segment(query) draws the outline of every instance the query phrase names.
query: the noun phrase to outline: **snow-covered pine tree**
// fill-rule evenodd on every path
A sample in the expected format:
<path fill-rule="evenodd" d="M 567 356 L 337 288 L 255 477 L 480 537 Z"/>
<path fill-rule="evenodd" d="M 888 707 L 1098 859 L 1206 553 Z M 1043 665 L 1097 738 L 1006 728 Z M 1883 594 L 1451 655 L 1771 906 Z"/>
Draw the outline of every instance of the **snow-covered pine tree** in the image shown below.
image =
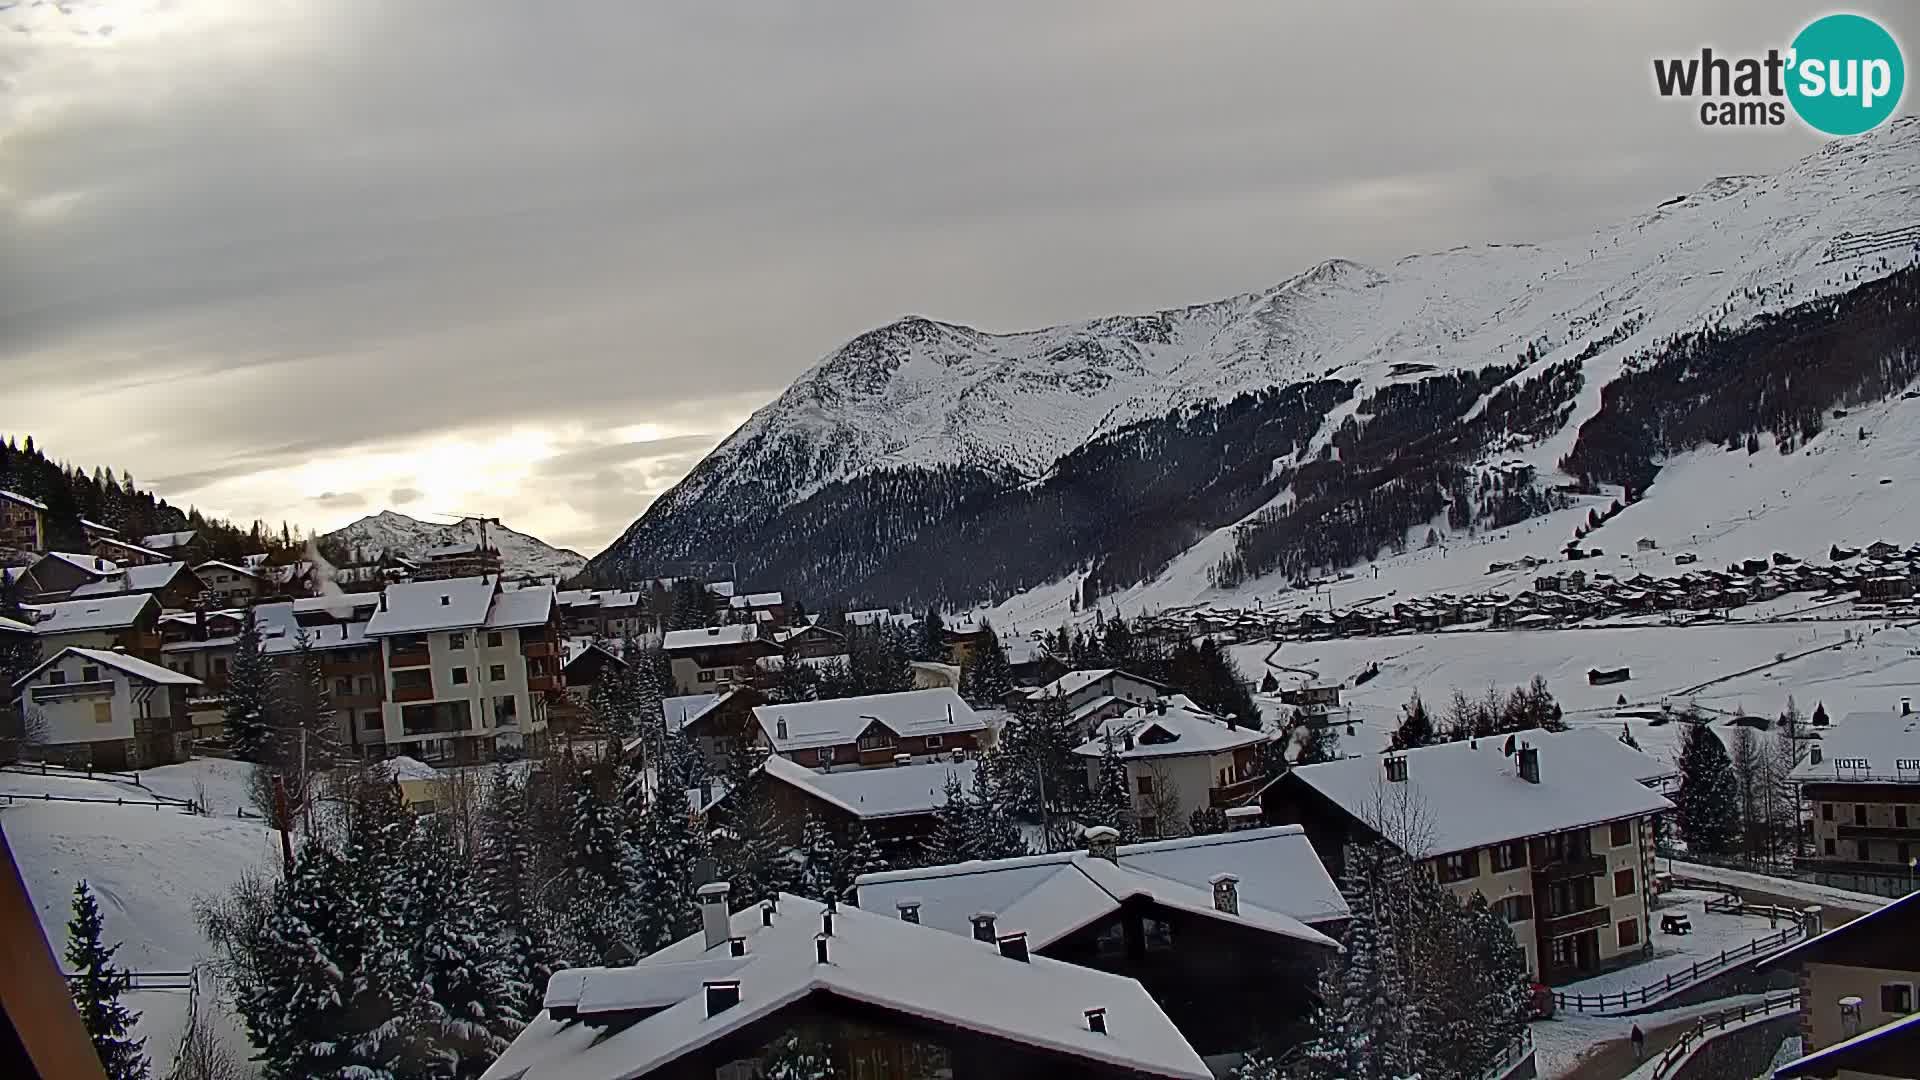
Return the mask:
<path fill-rule="evenodd" d="M 944 786 L 944 802 L 935 812 L 935 823 L 924 842 L 923 859 L 924 865 L 947 865 L 966 861 L 974 857 L 971 844 L 973 840 L 972 807 L 957 776 L 949 771 Z"/>
<path fill-rule="evenodd" d="M 690 818 L 683 787 L 667 786 L 658 789 L 648 806 L 633 852 L 639 926 L 639 950 L 643 955 L 659 949 L 700 928 L 696 891 L 703 882 L 695 880 L 695 868 L 705 854 L 705 847 Z"/>
<path fill-rule="evenodd" d="M 723 869 L 733 887 L 732 898 L 737 905 L 756 903 L 778 892 L 793 892 L 800 887 L 799 868 L 783 838 L 788 834 L 760 772 L 768 753 L 767 747 L 737 740 L 728 759 L 728 806 L 733 842 L 721 853 L 725 856 Z"/>
<path fill-rule="evenodd" d="M 1737 844 L 1740 819 L 1739 784 L 1726 749 L 1718 737 L 1706 724 L 1688 722 L 1684 733 L 1678 765 L 1681 776 L 1680 790 L 1674 796 L 1676 825 L 1682 839 L 1692 851 L 1708 854 L 1729 854 Z"/>
<path fill-rule="evenodd" d="M 1391 737 L 1390 748 L 1394 750 L 1402 750 L 1432 745 L 1438 738 L 1433 720 L 1417 690 L 1404 707 L 1401 722 Z"/>
<path fill-rule="evenodd" d="M 598 964 L 616 945 L 630 950 L 633 925 L 632 855 L 619 805 L 602 790 L 602 779 L 592 770 L 582 770 L 573 782 L 568 819 L 568 836 L 561 879 L 555 890 L 558 905 L 559 959 L 565 964 Z"/>
<path fill-rule="evenodd" d="M 947 656 L 944 621 L 938 610 L 929 608 L 921 622 L 918 634 L 912 648 L 912 659 L 945 663 Z"/>
<path fill-rule="evenodd" d="M 481 811 L 483 836 L 475 866 L 477 887 L 496 912 L 494 928 L 505 947 L 513 981 L 526 988 L 528 994 L 516 1003 L 519 1014 L 530 1017 L 538 1011 L 547 981 L 555 968 L 547 926 L 535 894 L 535 855 L 530 811 L 524 785 L 513 778 L 504 762 L 494 768 Z"/>
<path fill-rule="evenodd" d="M 274 714 L 273 703 L 274 674 L 270 662 L 261 650 L 260 632 L 253 610 L 249 608 L 245 611 L 230 663 L 223 699 L 225 734 L 236 756 L 244 760 L 259 761 L 264 753 Z"/>
<path fill-rule="evenodd" d="M 149 1075 L 148 1062 L 143 1052 L 145 1040 L 130 1037 L 138 1016 L 119 1000 L 131 983 L 130 975 L 112 961 L 120 945 L 107 946 L 103 940 L 103 919 L 92 891 L 84 879 L 76 883 L 65 951 L 68 971 L 76 977 L 68 982 L 74 1003 L 109 1080 L 142 1080 Z"/>
<path fill-rule="evenodd" d="M 1104 738 L 1098 778 L 1091 793 L 1085 817 L 1090 824 L 1109 826 L 1121 832 L 1120 843 L 1131 843 L 1138 838 L 1138 817 L 1135 813 L 1131 786 L 1124 760 L 1119 756 L 1117 743 L 1110 731 Z"/>
<path fill-rule="evenodd" d="M 383 1080 L 394 1075 L 389 1057 L 363 1053 L 369 1030 L 391 1019 L 392 1013 L 361 988 L 359 975 L 368 920 L 343 858 L 319 840 L 309 840 L 302 848 L 293 872 L 274 885 L 260 945 L 250 964 L 254 976 L 236 984 L 236 1002 L 268 1080 L 302 1080 L 315 1076 L 359 1075 Z"/>
<path fill-rule="evenodd" d="M 970 834 L 967 846 L 971 859 L 996 859 L 1026 856 L 1032 853 L 1018 826 L 992 791 L 984 768 L 975 768 L 965 824 Z"/>
<path fill-rule="evenodd" d="M 1409 1007 L 1404 980 L 1403 943 L 1398 932 L 1404 919 L 1402 890 L 1404 858 L 1383 843 L 1347 847 L 1341 885 L 1352 915 L 1343 943 L 1343 952 L 1323 970 L 1316 1008 L 1310 1022 L 1312 1034 L 1301 1046 L 1298 1060 L 1290 1074 L 1303 1080 L 1392 1080 L 1413 1075 L 1408 1047 L 1417 1040 L 1417 1018 Z"/>
<path fill-rule="evenodd" d="M 1300 734 L 1294 764 L 1307 765 L 1339 760 L 1341 754 L 1339 747 L 1339 735 L 1334 725 L 1330 723 L 1301 725 L 1304 729 Z"/>
<path fill-rule="evenodd" d="M 800 894 L 824 903 L 830 898 L 841 899 L 838 889 L 840 873 L 845 860 L 845 854 L 833 832 L 819 816 L 809 812 L 802 831 L 799 849 L 804 861 Z"/>
<path fill-rule="evenodd" d="M 1621 743 L 1636 750 L 1642 749 L 1636 738 L 1627 724 L 1623 721 L 1619 740 Z"/>
<path fill-rule="evenodd" d="M 980 623 L 979 639 L 973 650 L 968 664 L 962 674 L 961 687 L 962 696 L 971 704 L 978 708 L 998 708 L 1003 706 L 1012 688 L 1012 677 L 1006 651 L 989 622 L 983 619 Z"/>
<path fill-rule="evenodd" d="M 890 861 L 872 832 L 862 823 L 856 821 L 849 831 L 847 843 L 844 848 L 844 861 L 836 880 L 840 888 L 845 889 L 853 884 L 860 875 L 884 872 L 893 868 Z"/>

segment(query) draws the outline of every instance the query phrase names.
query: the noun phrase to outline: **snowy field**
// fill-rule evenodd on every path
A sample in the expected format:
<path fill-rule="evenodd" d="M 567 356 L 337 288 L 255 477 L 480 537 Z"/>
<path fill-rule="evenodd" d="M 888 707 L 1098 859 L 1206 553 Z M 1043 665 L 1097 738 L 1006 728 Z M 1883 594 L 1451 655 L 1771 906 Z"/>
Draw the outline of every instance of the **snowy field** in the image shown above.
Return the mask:
<path fill-rule="evenodd" d="M 133 971 L 182 971 L 204 962 L 210 952 L 192 916 L 195 899 L 223 892 L 250 869 L 270 870 L 279 857 L 278 836 L 256 819 L 238 819 L 233 812 L 245 802 L 245 764 L 211 759 L 196 760 L 141 773 L 146 790 L 124 782 L 0 770 L 0 792 L 146 800 L 156 793 L 181 800 L 196 798 L 203 787 L 214 814 L 202 817 L 174 809 L 65 802 L 21 803 L 0 809 L 0 819 L 47 938 L 57 955 L 63 949 L 74 884 L 84 878 L 99 898 L 107 941 L 124 943 L 115 959 Z M 143 1014 L 137 1033 L 148 1038 L 148 1055 L 162 1068 L 174 1050 L 185 1021 L 188 998 L 185 992 L 151 991 L 129 995 L 129 1004 Z M 225 1008 L 213 1008 L 230 1044 L 243 1059 L 250 1052 Z"/>

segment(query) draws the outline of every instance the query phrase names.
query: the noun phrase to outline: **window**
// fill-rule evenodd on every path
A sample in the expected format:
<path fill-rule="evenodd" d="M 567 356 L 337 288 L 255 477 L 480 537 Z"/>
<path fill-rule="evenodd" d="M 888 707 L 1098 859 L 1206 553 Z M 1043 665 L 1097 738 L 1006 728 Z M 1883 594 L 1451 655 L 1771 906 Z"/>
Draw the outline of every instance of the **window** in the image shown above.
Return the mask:
<path fill-rule="evenodd" d="M 489 665 L 488 672 L 488 680 L 496 682 L 504 682 L 507 678 L 507 670 L 505 665 L 501 664 Z"/>
<path fill-rule="evenodd" d="M 1858 839 L 1855 844 L 1856 852 L 1856 861 L 1864 862 L 1869 861 L 1869 844 L 1867 840 L 1863 839 Z"/>
<path fill-rule="evenodd" d="M 380 712 L 376 711 L 367 711 L 363 717 L 363 726 L 366 731 L 378 731 L 382 726 L 382 718 Z"/>
<path fill-rule="evenodd" d="M 1611 845 L 1616 848 L 1626 846 L 1633 842 L 1633 823 L 1629 821 L 1616 821 L 1611 824 Z"/>
<path fill-rule="evenodd" d="M 1886 983 L 1880 987 L 1880 1006 L 1882 1012 L 1900 1016 L 1904 1016 L 1913 1012 L 1914 986 L 1910 983 Z"/>
<path fill-rule="evenodd" d="M 88 665 L 83 667 L 82 672 L 82 681 L 87 682 L 95 682 L 100 681 L 100 670 L 98 666 L 94 665 Z"/>
<path fill-rule="evenodd" d="M 66 674 L 63 670 L 55 669 L 49 672 L 47 681 L 48 685 L 63 685 L 66 681 Z"/>
<path fill-rule="evenodd" d="M 1618 946 L 1624 949 L 1638 944 L 1640 939 L 1638 919 L 1627 919 L 1619 922 L 1616 927 Z"/>
<path fill-rule="evenodd" d="M 502 633 L 496 631 L 487 633 L 487 639 L 486 643 L 488 648 L 499 648 L 503 646 L 504 637 Z"/>
<path fill-rule="evenodd" d="M 1830 821 L 1834 820 L 1834 807 L 1832 803 L 1822 803 L 1820 808 L 1823 821 Z"/>
<path fill-rule="evenodd" d="M 1478 876 L 1478 852 L 1456 853 L 1444 856 L 1438 861 L 1438 878 L 1441 883 L 1451 883 L 1469 879 Z"/>
<path fill-rule="evenodd" d="M 1527 895 L 1515 895 L 1504 898 L 1495 905 L 1494 909 L 1510 923 L 1529 921 L 1533 916 L 1533 908 L 1532 897 Z"/>
<path fill-rule="evenodd" d="M 1154 778 L 1150 775 L 1141 775 L 1136 778 L 1136 787 L 1138 794 L 1145 796 L 1151 796 L 1154 792 Z"/>
<path fill-rule="evenodd" d="M 375 692 L 374 681 L 372 675 L 362 675 L 357 677 L 356 682 L 356 690 L 362 695 L 369 695 Z"/>
<path fill-rule="evenodd" d="M 467 639 L 465 633 L 453 633 L 449 635 L 448 642 L 449 648 L 453 650 L 464 650 L 467 646 Z"/>
<path fill-rule="evenodd" d="M 351 682 L 346 678 L 342 677 L 334 680 L 334 693 L 338 696 L 348 696 L 351 692 Z"/>
<path fill-rule="evenodd" d="M 1614 890 L 1616 898 L 1632 895 L 1636 890 L 1635 871 L 1629 867 L 1615 872 L 1614 877 Z"/>
<path fill-rule="evenodd" d="M 468 681 L 468 670 L 464 667 L 456 667 L 451 669 L 451 680 L 454 685 L 465 685 Z"/>
<path fill-rule="evenodd" d="M 1867 823 L 1867 807 L 1863 804 L 1854 804 L 1854 824 L 1857 826 L 1865 826 Z"/>
<path fill-rule="evenodd" d="M 1514 869 L 1526 865 L 1527 855 L 1525 842 L 1516 841 L 1495 846 L 1490 851 L 1493 871 L 1497 873 Z"/>
<path fill-rule="evenodd" d="M 858 748 L 863 751 L 870 751 L 891 749 L 895 744 L 894 733 L 878 723 L 869 726 L 857 739 Z"/>
<path fill-rule="evenodd" d="M 1832 838 L 1826 838 L 1824 842 L 1824 855 L 1833 856 L 1837 854 L 1836 847 L 1836 841 Z"/>
<path fill-rule="evenodd" d="M 1157 820 L 1152 816 L 1148 815 L 1139 817 L 1137 825 L 1138 835 L 1144 838 L 1157 837 Z"/>
<path fill-rule="evenodd" d="M 494 720 L 495 726 L 514 726 L 517 722 L 517 699 L 510 695 L 494 698 Z"/>
<path fill-rule="evenodd" d="M 943 744 L 943 737 L 938 735 L 930 735 L 925 738 L 925 747 L 930 750 L 941 748 Z"/>
<path fill-rule="evenodd" d="M 106 702 L 95 702 L 93 705 L 94 719 L 96 723 L 112 723 L 111 701 Z"/>
<path fill-rule="evenodd" d="M 213 670 L 216 674 L 223 675 L 227 673 L 229 667 L 229 663 L 227 659 L 223 657 L 215 657 L 213 660 Z"/>
<path fill-rule="evenodd" d="M 1908 807 L 1903 804 L 1894 806 L 1895 827 L 1904 828 L 1908 827 Z"/>
<path fill-rule="evenodd" d="M 697 681 L 701 683 L 711 683 L 715 681 L 715 673 L 711 670 L 704 669 L 697 672 Z"/>

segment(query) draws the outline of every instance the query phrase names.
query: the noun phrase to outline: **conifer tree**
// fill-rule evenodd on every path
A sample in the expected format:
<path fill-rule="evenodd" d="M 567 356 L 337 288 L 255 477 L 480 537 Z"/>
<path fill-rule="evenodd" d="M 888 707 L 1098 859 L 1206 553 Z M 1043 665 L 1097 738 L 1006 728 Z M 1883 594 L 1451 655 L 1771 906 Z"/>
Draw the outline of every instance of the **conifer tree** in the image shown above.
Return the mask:
<path fill-rule="evenodd" d="M 619 806 L 604 793 L 592 770 L 583 770 L 572 785 L 561 883 L 555 887 L 561 898 L 559 928 L 563 937 L 562 960 L 578 964 L 597 964 L 616 947 L 632 949 L 633 911 L 632 856 Z"/>
<path fill-rule="evenodd" d="M 236 756 L 247 761 L 260 761 L 265 753 L 273 721 L 274 674 L 270 662 L 261 649 L 260 631 L 253 611 L 250 607 L 244 614 L 230 663 L 224 699 L 225 734 Z"/>
<path fill-rule="evenodd" d="M 1091 824 L 1109 826 L 1119 831 L 1121 843 L 1133 843 L 1138 837 L 1138 818 L 1134 811 L 1132 791 L 1125 762 L 1119 755 L 1117 745 L 1112 733 L 1108 732 L 1104 738 L 1098 778 L 1091 795 L 1085 816 Z"/>
<path fill-rule="evenodd" d="M 1706 854 L 1727 854 L 1735 848 L 1740 823 L 1739 784 L 1726 748 L 1705 723 L 1688 722 L 1678 763 L 1681 776 L 1680 790 L 1674 795 L 1676 827 L 1690 850 Z"/>
<path fill-rule="evenodd" d="M 862 823 L 856 822 L 850 830 L 845 850 L 845 861 L 839 877 L 843 889 L 850 886 L 862 875 L 886 872 L 893 868 L 890 861 L 871 831 Z"/>
<path fill-rule="evenodd" d="M 1389 741 L 1392 750 L 1402 750 L 1432 745 L 1438 738 L 1432 718 L 1419 695 L 1416 691 L 1403 709 L 1402 721 Z"/>
<path fill-rule="evenodd" d="M 638 910 L 641 924 L 640 952 L 650 954 L 699 928 L 696 889 L 705 882 L 695 880 L 695 868 L 705 849 L 692 824 L 682 787 L 663 786 L 648 804 L 638 839 L 633 848 Z"/>
<path fill-rule="evenodd" d="M 512 778 L 505 763 L 496 764 L 482 807 L 483 837 L 475 867 L 477 888 L 496 913 L 495 926 L 512 967 L 510 978 L 528 991 L 516 1004 L 520 1015 L 530 1017 L 538 1011 L 548 979 L 555 968 L 547 927 L 539 906 L 534 877 L 536 858 L 526 788 Z"/>
<path fill-rule="evenodd" d="M 1349 845 L 1340 887 L 1352 914 L 1343 943 L 1343 952 L 1323 970 L 1316 1008 L 1310 1023 L 1312 1037 L 1303 1044 L 1295 1076 L 1313 1080 L 1391 1080 L 1412 1075 L 1409 1046 L 1415 1021 L 1403 977 L 1400 906 L 1395 900 L 1404 877 L 1402 857 L 1384 844 Z"/>
<path fill-rule="evenodd" d="M 915 659 L 926 661 L 945 662 L 947 653 L 944 621 L 938 611 L 930 608 L 923 617 L 913 651 Z"/>
<path fill-rule="evenodd" d="M 1018 826 L 991 790 L 984 768 L 975 767 L 966 824 L 971 834 L 967 847 L 973 859 L 996 859 L 1018 857 L 1030 854 L 1030 849 Z"/>
<path fill-rule="evenodd" d="M 801 895 L 825 903 L 829 898 L 840 899 L 846 856 L 832 831 L 817 815 L 809 813 L 803 828 L 799 849 L 805 861 L 802 874 Z"/>
<path fill-rule="evenodd" d="M 969 703 L 979 708 L 997 708 L 1003 705 L 1012 689 L 1012 676 L 1005 649 L 999 640 L 990 623 L 983 619 L 980 624 L 979 640 L 973 650 L 968 664 L 962 675 L 961 693 Z"/>
<path fill-rule="evenodd" d="M 302 848 L 293 872 L 275 884 L 259 954 L 251 958 L 256 978 L 244 980 L 236 987 L 237 1005 L 269 1080 L 294 1080 L 323 1075 L 347 1075 L 356 1067 L 375 1077 L 391 1076 L 391 1060 L 377 1053 L 367 1054 L 369 1032 L 390 1020 L 394 1013 L 360 985 L 357 975 L 365 952 L 362 938 L 371 925 L 343 859 L 319 840 L 310 839 Z"/>
<path fill-rule="evenodd" d="M 149 1075 L 148 1062 L 143 1052 L 145 1040 L 130 1037 L 137 1016 L 119 1000 L 130 986 L 131 976 L 112 961 L 120 945 L 106 946 L 102 938 L 103 920 L 98 905 L 86 881 L 76 883 L 65 951 L 66 968 L 75 976 L 69 984 L 76 1008 L 109 1080 L 142 1080 Z"/>
<path fill-rule="evenodd" d="M 957 776 L 949 771 L 944 786 L 945 802 L 936 810 L 934 827 L 925 839 L 923 860 L 926 865 L 945 865 L 962 862 L 975 857 L 972 846 L 974 838 L 973 809 Z"/>
<path fill-rule="evenodd" d="M 760 772 L 769 753 L 766 747 L 736 740 L 728 759 L 727 794 L 732 840 L 721 852 L 724 871 L 733 888 L 732 896 L 736 904 L 756 903 L 780 892 L 794 893 L 800 886 L 800 869 L 783 839 L 788 833 Z"/>

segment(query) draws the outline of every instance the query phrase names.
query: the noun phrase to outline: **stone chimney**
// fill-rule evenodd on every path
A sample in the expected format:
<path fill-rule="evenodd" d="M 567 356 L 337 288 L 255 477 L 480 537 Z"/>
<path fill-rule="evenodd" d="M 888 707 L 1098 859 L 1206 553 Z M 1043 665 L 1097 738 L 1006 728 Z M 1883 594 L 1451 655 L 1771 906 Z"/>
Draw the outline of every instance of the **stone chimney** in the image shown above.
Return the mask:
<path fill-rule="evenodd" d="M 1117 863 L 1118 830 L 1110 826 L 1100 825 L 1086 829 L 1084 835 L 1087 841 L 1089 854 L 1093 857 Z"/>
<path fill-rule="evenodd" d="M 1522 745 L 1518 752 L 1520 777 L 1528 783 L 1537 785 L 1541 782 L 1540 773 L 1539 751 L 1537 747 Z"/>
<path fill-rule="evenodd" d="M 720 881 L 699 886 L 697 893 L 702 920 L 705 948 L 710 950 L 726 943 L 730 935 L 730 913 L 728 909 L 728 897 L 732 888 L 728 882 Z"/>
<path fill-rule="evenodd" d="M 705 992 L 706 1012 L 709 1018 L 740 1004 L 740 982 L 736 980 L 725 981 L 708 981 L 703 984 Z"/>
<path fill-rule="evenodd" d="M 973 938 L 977 941 L 988 943 L 993 943 L 997 941 L 995 926 L 997 915 L 990 911 L 983 911 L 973 914 L 970 918 L 973 930 Z"/>
<path fill-rule="evenodd" d="M 1263 809 L 1258 805 L 1251 804 L 1229 808 L 1224 814 L 1229 832 L 1261 828 L 1263 822 Z"/>
<path fill-rule="evenodd" d="M 1029 962 L 1028 936 L 1025 930 L 996 938 L 1001 956 L 1024 963 Z"/>
<path fill-rule="evenodd" d="M 1239 914 L 1237 887 L 1239 877 L 1231 872 L 1220 872 L 1210 878 L 1213 890 L 1214 907 L 1220 912 L 1231 915 Z"/>

